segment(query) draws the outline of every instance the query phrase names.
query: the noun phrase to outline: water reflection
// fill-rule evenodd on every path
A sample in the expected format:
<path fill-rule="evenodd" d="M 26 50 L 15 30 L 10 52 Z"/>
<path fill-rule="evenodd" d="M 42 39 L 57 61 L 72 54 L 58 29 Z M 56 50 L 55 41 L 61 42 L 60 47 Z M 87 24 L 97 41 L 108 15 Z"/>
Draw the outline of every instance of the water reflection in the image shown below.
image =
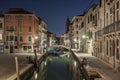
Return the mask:
<path fill-rule="evenodd" d="M 50 56 L 46 58 L 47 59 L 41 62 L 43 63 L 41 63 L 39 72 L 37 76 L 38 76 L 36 80 L 83 80 L 83 78 L 79 69 L 77 65 L 77 61 L 76 63 L 72 58 L 68 58 L 68 56 L 64 57 L 60 57 L 56 56 L 58 57 L 52 56 Z"/>

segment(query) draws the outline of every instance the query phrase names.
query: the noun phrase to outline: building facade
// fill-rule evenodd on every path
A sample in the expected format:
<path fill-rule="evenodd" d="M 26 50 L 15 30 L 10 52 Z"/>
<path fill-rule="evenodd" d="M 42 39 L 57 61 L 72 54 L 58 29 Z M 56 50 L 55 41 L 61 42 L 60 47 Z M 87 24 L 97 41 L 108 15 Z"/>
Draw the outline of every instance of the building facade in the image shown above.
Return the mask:
<path fill-rule="evenodd" d="M 57 43 L 56 35 L 51 32 L 47 32 L 47 37 L 48 47 L 50 47 L 56 45 Z"/>
<path fill-rule="evenodd" d="M 90 53 L 106 62 L 107 63 L 112 67 L 117 70 L 120 70 L 120 36 L 120 1 L 118 0 L 100 0 L 100 4 L 98 5 L 94 5 L 86 12 L 85 12 L 79 22 L 76 17 L 77 16 L 73 17 L 72 24 L 71 23 L 72 28 L 70 27 L 72 35 L 73 36 L 68 36 L 69 31 L 62 36 L 63 37 L 63 42 L 67 41 L 65 40 L 71 38 L 72 38 L 72 48 L 78 48 L 81 52 L 85 52 Z M 73 41 L 76 41 L 79 46 L 77 47 L 76 43 L 73 43 Z"/>
<path fill-rule="evenodd" d="M 39 21 L 38 17 L 34 14 L 35 13 L 29 12 L 21 8 L 10 8 L 9 11 L 4 14 L 4 24 L 5 22 L 4 26 L 5 24 L 4 28 L 5 26 L 4 31 L 4 52 L 7 53 L 16 53 L 20 52 L 18 53 L 23 52 L 33 52 L 34 50 L 37 46 L 36 40 L 36 36 L 38 36 L 38 31 Z"/>
<path fill-rule="evenodd" d="M 99 57 L 109 64 L 112 67 L 117 70 L 119 70 L 120 66 L 120 43 L 119 45 L 120 41 L 119 39 L 120 33 L 120 1 L 118 0 L 101 0 L 100 11 L 100 15 L 102 22 L 101 30 L 99 30 L 95 33 L 99 33 L 99 36 L 98 34 L 96 35 L 99 39 L 97 40 L 97 44 L 99 44 L 97 48 L 98 49 L 97 53 L 98 57 Z"/>
<path fill-rule="evenodd" d="M 47 37 L 47 25 L 44 20 L 39 18 L 39 27 L 38 32 L 39 30 L 38 37 L 38 42 L 39 50 L 43 49 L 41 48 L 46 46 L 47 44 L 48 46 Z"/>
<path fill-rule="evenodd" d="M 4 15 L 0 15 L 0 53 L 3 53 L 4 51 L 4 37 L 3 39 L 4 31 Z"/>
<path fill-rule="evenodd" d="M 72 28 L 72 49 L 79 50 L 80 48 L 80 37 L 79 33 L 80 27 L 79 27 L 82 20 L 83 15 L 82 17 L 82 15 L 77 15 L 79 16 L 74 16 L 72 20 L 72 26 L 71 24 Z"/>

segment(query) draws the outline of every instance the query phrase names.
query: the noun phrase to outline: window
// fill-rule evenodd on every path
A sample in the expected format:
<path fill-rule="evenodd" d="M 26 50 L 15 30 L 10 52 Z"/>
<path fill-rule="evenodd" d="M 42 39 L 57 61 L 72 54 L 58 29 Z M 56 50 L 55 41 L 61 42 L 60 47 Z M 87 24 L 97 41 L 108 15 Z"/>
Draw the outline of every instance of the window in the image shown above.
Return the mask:
<path fill-rule="evenodd" d="M 90 14 L 90 21 L 92 21 L 92 14 Z"/>
<path fill-rule="evenodd" d="M 116 53 L 116 57 L 119 61 L 119 40 L 117 39 L 116 43 L 117 49 Z"/>
<path fill-rule="evenodd" d="M 3 50 L 4 49 L 3 46 L 0 46 L 0 50 Z"/>
<path fill-rule="evenodd" d="M 32 28 L 31 30 L 31 26 L 29 26 L 29 32 L 31 32 Z"/>
<path fill-rule="evenodd" d="M 13 30 L 11 31 L 15 30 L 14 27 L 15 26 L 10 26 L 10 30 Z"/>
<path fill-rule="evenodd" d="M 14 46 L 15 49 L 18 49 L 18 46 Z"/>
<path fill-rule="evenodd" d="M 98 21 L 100 17 L 99 11 L 98 14 Z"/>
<path fill-rule="evenodd" d="M 28 46 L 28 49 L 31 49 L 31 46 Z"/>
<path fill-rule="evenodd" d="M 76 31 L 76 34 L 78 34 L 78 31 Z"/>
<path fill-rule="evenodd" d="M 106 51 L 107 57 L 108 55 L 108 41 L 107 39 L 106 46 L 107 50 Z"/>
<path fill-rule="evenodd" d="M 78 22 L 78 19 L 76 19 L 76 22 Z"/>
<path fill-rule="evenodd" d="M 82 22 L 81 24 L 81 28 L 83 28 L 84 27 L 84 23 Z"/>
<path fill-rule="evenodd" d="M 106 25 L 108 25 L 108 13 L 106 13 Z"/>
<path fill-rule="evenodd" d="M 6 26 L 6 31 L 10 30 L 9 29 L 9 26 Z"/>
<path fill-rule="evenodd" d="M 28 38 L 29 43 L 30 42 L 32 41 L 32 37 L 30 35 Z"/>
<path fill-rule="evenodd" d="M 20 16 L 15 16 L 15 19 L 18 20 L 23 20 L 23 16 L 19 15 Z"/>
<path fill-rule="evenodd" d="M 114 39 L 112 44 L 113 52 L 113 56 L 115 56 L 115 41 Z"/>
<path fill-rule="evenodd" d="M 119 0 L 116 4 L 116 9 L 119 9 Z"/>
<path fill-rule="evenodd" d="M 23 41 L 23 37 L 21 35 L 20 37 L 20 41 Z"/>
<path fill-rule="evenodd" d="M 5 17 L 6 20 L 10 20 L 10 15 L 8 15 L 6 16 Z"/>
<path fill-rule="evenodd" d="M 29 20 L 32 20 L 32 16 L 29 16 Z"/>
<path fill-rule="evenodd" d="M 27 50 L 27 46 L 23 46 L 23 49 L 26 50 Z"/>
<path fill-rule="evenodd" d="M 110 17 L 110 23 L 112 23 L 112 14 Z"/>
<path fill-rule="evenodd" d="M 77 40 L 80 38 L 76 37 Z"/>
<path fill-rule="evenodd" d="M 2 23 L 0 23 L 0 29 L 2 29 Z"/>
<path fill-rule="evenodd" d="M 9 41 L 9 36 L 6 36 L 6 41 Z"/>
<path fill-rule="evenodd" d="M 117 18 L 117 22 L 119 19 L 119 12 L 118 10 L 116 14 Z"/>
<path fill-rule="evenodd" d="M 10 47 L 6 46 L 5 45 L 5 49 L 8 49 Z"/>
<path fill-rule="evenodd" d="M 88 24 L 89 22 L 89 15 L 88 17 Z"/>
<path fill-rule="evenodd" d="M 100 54 L 102 51 L 102 41 L 100 41 Z"/>
<path fill-rule="evenodd" d="M 22 26 L 18 27 L 20 28 L 20 32 L 22 32 Z"/>
<path fill-rule="evenodd" d="M 10 36 L 10 41 L 13 41 L 14 40 L 14 36 Z"/>
<path fill-rule="evenodd" d="M 16 35 L 15 37 L 15 41 L 18 41 L 18 37 Z"/>
<path fill-rule="evenodd" d="M 93 16 L 93 23 L 95 23 L 95 18 L 94 17 L 96 16 Z"/>

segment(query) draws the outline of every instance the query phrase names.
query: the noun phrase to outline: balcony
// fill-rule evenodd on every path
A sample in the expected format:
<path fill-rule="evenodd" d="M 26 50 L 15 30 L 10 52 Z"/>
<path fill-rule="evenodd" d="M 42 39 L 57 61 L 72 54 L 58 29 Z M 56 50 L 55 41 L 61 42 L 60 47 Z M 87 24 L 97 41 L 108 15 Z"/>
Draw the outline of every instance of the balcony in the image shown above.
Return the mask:
<path fill-rule="evenodd" d="M 116 31 L 120 31 L 120 20 L 116 22 Z"/>
<path fill-rule="evenodd" d="M 14 29 L 7 29 L 7 31 L 11 32 L 15 32 L 17 30 L 13 28 Z"/>
<path fill-rule="evenodd" d="M 104 28 L 103 29 L 103 33 L 106 34 L 113 32 L 120 31 L 120 20 L 116 22 L 109 25 Z"/>

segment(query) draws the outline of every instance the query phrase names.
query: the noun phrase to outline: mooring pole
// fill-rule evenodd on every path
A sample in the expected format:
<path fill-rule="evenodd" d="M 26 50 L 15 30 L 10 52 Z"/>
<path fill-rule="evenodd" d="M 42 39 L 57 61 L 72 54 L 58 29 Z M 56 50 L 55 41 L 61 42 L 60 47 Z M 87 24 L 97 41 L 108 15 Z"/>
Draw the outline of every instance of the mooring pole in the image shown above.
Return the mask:
<path fill-rule="evenodd" d="M 19 73 L 19 69 L 18 62 L 18 58 L 19 57 L 15 56 L 15 60 L 16 70 L 17 80 L 20 80 Z"/>
<path fill-rule="evenodd" d="M 38 66 L 37 57 L 36 48 L 34 51 L 35 58 L 34 61 L 34 65 L 38 71 Z"/>

